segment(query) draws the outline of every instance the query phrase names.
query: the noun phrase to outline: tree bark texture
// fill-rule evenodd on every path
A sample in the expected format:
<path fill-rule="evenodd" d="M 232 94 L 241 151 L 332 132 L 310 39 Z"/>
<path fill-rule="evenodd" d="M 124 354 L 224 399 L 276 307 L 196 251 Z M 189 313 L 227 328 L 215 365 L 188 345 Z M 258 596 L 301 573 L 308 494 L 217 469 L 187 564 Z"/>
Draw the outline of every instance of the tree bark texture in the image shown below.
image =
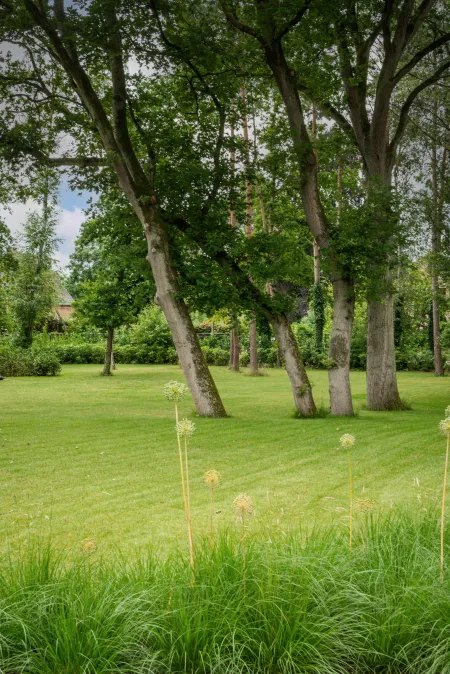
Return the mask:
<path fill-rule="evenodd" d="M 240 372 L 240 349 L 238 329 L 236 325 L 230 330 L 230 348 L 229 369 L 236 372 Z"/>
<path fill-rule="evenodd" d="M 352 281 L 339 278 L 333 280 L 333 292 L 334 304 L 329 351 L 329 357 L 331 364 L 328 374 L 331 411 L 332 415 L 344 415 L 349 416 L 354 415 L 350 385 L 350 353 L 355 301 L 354 290 Z"/>
<path fill-rule="evenodd" d="M 367 405 L 369 409 L 381 411 L 386 410 L 397 410 L 402 408 L 397 385 L 394 334 L 394 305 L 392 296 L 386 294 L 382 298 L 368 302 L 367 315 L 368 332 L 367 337 Z"/>
<path fill-rule="evenodd" d="M 110 376 L 111 374 L 113 354 L 113 348 L 114 328 L 108 328 L 107 332 L 107 336 L 105 356 L 104 367 L 102 373 L 103 376 Z"/>
<path fill-rule="evenodd" d="M 277 315 L 270 318 L 279 349 L 284 360 L 286 368 L 290 381 L 293 393 L 296 409 L 300 415 L 305 417 L 314 416 L 317 410 L 313 398 L 310 383 L 299 352 L 297 342 L 290 326 L 288 318 L 284 315 Z"/>

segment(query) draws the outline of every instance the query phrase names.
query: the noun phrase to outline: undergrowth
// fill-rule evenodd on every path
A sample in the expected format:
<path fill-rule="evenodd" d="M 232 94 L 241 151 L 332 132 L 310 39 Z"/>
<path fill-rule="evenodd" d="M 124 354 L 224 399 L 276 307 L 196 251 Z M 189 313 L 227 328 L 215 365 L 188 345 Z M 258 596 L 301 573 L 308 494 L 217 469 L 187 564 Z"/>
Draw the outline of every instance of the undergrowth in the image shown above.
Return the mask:
<path fill-rule="evenodd" d="M 103 560 L 94 552 L 72 562 L 49 544 L 33 545 L 19 557 L 0 560 L 0 673 L 5 674 L 95 674 L 168 672 L 217 673 L 416 674 L 441 674 L 450 670 L 450 584 L 448 571 L 442 584 L 439 580 L 439 514 L 426 512 L 417 518 L 398 512 L 383 516 L 360 512 L 356 520 L 354 544 L 350 552 L 347 535 L 334 527 L 247 538 L 244 580 L 240 535 L 225 530 L 216 535 L 212 551 L 207 538 L 197 545 L 194 582 L 187 559 L 179 551 L 165 557 L 152 553 Z"/>

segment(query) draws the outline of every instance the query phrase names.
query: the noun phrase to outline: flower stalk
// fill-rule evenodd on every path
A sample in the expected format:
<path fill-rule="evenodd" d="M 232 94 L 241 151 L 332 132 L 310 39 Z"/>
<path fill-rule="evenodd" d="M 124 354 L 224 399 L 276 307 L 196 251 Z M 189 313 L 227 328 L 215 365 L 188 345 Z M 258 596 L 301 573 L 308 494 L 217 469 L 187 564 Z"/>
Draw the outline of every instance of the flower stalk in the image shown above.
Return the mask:
<path fill-rule="evenodd" d="M 450 406 L 445 409 L 446 418 L 439 423 L 440 432 L 446 437 L 446 450 L 444 471 L 443 488 L 441 508 L 440 544 L 440 581 L 443 582 L 444 576 L 445 550 L 444 540 L 445 536 L 445 507 L 447 484 L 447 480 L 449 457 L 450 431 Z"/>
<path fill-rule="evenodd" d="M 210 506 L 209 529 L 209 541 L 211 552 L 213 548 L 213 521 L 214 499 L 214 490 L 219 487 L 221 481 L 219 472 L 215 470 L 208 470 L 204 475 L 203 480 L 205 485 L 209 488 L 210 492 Z"/>
<path fill-rule="evenodd" d="M 245 519 L 247 515 L 252 515 L 254 507 L 251 498 L 246 494 L 241 493 L 236 497 L 233 503 L 233 507 L 236 514 L 241 520 L 242 531 L 241 536 L 241 547 L 243 566 L 243 595 L 246 596 L 246 536 Z"/>
<path fill-rule="evenodd" d="M 174 402 L 177 440 L 180 468 L 180 473 L 184 508 L 188 537 L 190 556 L 190 564 L 193 576 L 194 578 L 195 570 L 195 553 L 192 526 L 190 503 L 189 472 L 188 467 L 188 440 L 195 431 L 195 427 L 194 423 L 187 419 L 179 420 L 178 403 L 183 400 L 187 392 L 187 388 L 185 384 L 175 381 L 169 381 L 164 388 L 164 394 L 169 402 Z M 184 438 L 184 456 L 182 445 L 181 439 Z"/>
<path fill-rule="evenodd" d="M 344 434 L 340 439 L 340 447 L 347 450 L 349 475 L 349 548 L 352 549 L 353 539 L 353 474 L 351 453 L 351 449 L 355 443 L 355 437 L 350 434 Z"/>

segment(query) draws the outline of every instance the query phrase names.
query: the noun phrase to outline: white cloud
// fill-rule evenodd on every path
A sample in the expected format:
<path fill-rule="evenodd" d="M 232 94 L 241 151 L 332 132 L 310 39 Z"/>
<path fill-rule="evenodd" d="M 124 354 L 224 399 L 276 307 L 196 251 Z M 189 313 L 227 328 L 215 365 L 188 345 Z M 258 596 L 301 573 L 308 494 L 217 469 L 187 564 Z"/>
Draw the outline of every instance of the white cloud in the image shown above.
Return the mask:
<path fill-rule="evenodd" d="M 86 217 L 81 208 L 75 207 L 73 210 L 61 209 L 59 215 L 59 220 L 56 233 L 61 242 L 56 257 L 59 266 L 65 267 L 69 262 L 69 258 L 74 249 L 75 241 L 78 235 L 80 228 Z M 28 215 L 31 212 L 39 207 L 36 202 L 30 200 L 25 203 L 16 203 L 10 204 L 5 208 L 0 208 L 0 217 L 6 224 L 14 235 L 18 234 Z"/>

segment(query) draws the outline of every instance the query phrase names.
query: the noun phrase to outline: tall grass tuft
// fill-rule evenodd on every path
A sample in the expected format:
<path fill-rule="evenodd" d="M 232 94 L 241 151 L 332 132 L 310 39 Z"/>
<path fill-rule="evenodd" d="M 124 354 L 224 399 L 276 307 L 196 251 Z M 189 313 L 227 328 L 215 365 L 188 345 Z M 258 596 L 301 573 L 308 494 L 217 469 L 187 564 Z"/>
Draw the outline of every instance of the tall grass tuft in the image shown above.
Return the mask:
<path fill-rule="evenodd" d="M 415 518 L 398 511 L 385 516 L 372 516 L 367 519 L 368 548 L 362 537 L 354 537 L 352 554 L 348 555 L 348 537 L 334 527 L 288 533 L 278 538 L 246 533 L 246 594 L 242 592 L 242 560 L 241 537 L 231 529 L 218 532 L 211 552 L 208 536 L 196 543 L 196 584 L 189 581 L 189 562 L 177 551 L 165 558 L 149 553 L 106 560 L 81 554 L 78 560 L 69 560 L 46 545 L 28 550 L 19 559 L 0 559 L 0 671 L 4 674 L 139 674 L 179 672 L 194 674 L 271 674 L 441 674 L 450 671 L 450 583 L 439 581 L 439 523 L 435 513 L 419 513 Z"/>

